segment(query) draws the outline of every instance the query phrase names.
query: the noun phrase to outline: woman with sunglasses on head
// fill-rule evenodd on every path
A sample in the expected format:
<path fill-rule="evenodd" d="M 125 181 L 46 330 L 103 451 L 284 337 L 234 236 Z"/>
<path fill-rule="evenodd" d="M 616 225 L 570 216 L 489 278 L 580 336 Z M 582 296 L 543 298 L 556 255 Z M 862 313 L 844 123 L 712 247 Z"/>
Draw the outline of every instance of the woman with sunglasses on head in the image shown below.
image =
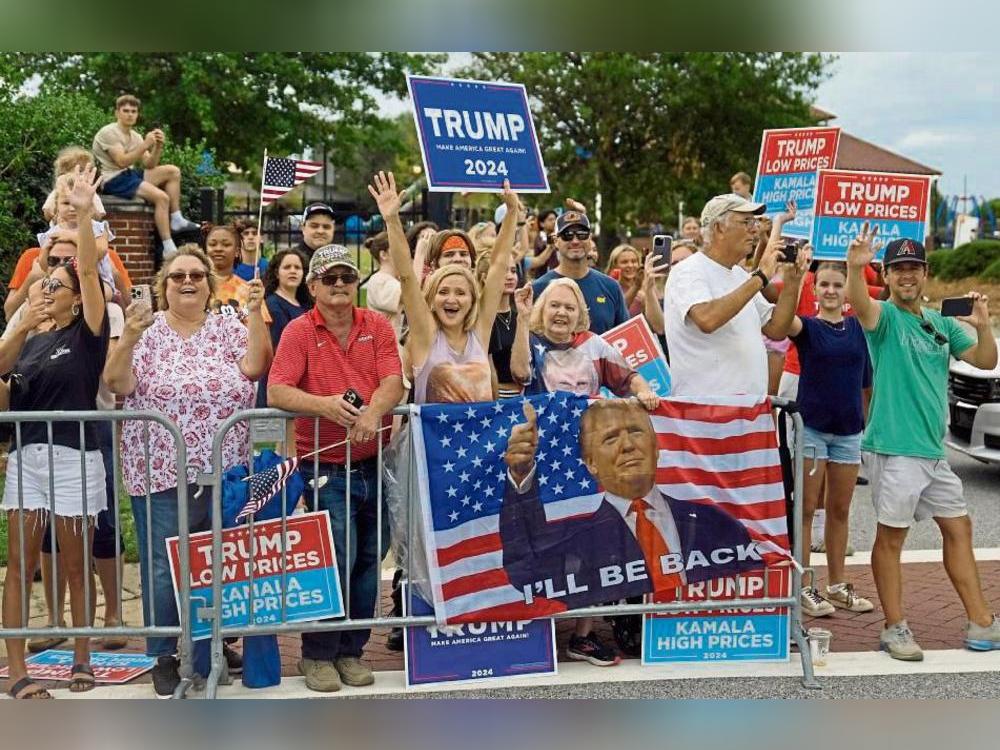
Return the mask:
<path fill-rule="evenodd" d="M 139 421 L 124 421 L 121 440 L 122 467 L 126 488 L 131 498 L 139 550 L 143 611 L 145 624 L 178 625 L 178 617 L 164 539 L 178 534 L 178 487 L 182 482 L 187 489 L 189 531 L 206 530 L 210 525 L 210 493 L 200 493 L 196 481 L 198 472 L 211 473 L 212 439 L 223 422 L 234 412 L 254 406 L 254 382 L 266 372 L 272 357 L 271 341 L 262 313 L 264 289 L 260 279 L 247 283 L 247 318 L 245 326 L 235 315 L 211 315 L 210 303 L 217 292 L 213 263 L 197 245 L 182 245 L 177 254 L 162 265 L 154 286 L 159 310 L 155 315 L 146 301 L 134 301 L 126 311 L 126 329 L 106 365 L 104 378 L 114 392 L 125 396 L 124 409 L 157 411 L 175 423 L 186 440 L 187 476 L 179 475 L 175 442 L 170 432 L 158 425 Z M 147 638 L 147 654 L 158 658 L 152 673 L 154 688 L 158 695 L 171 695 L 179 683 L 176 638 Z M 248 462 L 248 425 L 241 421 L 229 431 L 222 445 L 222 471 Z M 238 656 L 226 645 L 226 657 L 232 669 L 238 662 Z M 151 546 L 147 547 L 147 534 L 151 534 Z"/>
<path fill-rule="evenodd" d="M 378 173 L 369 188 L 384 219 L 389 236 L 389 248 L 402 285 L 403 309 L 409 324 L 406 352 L 414 375 L 414 402 L 421 403 L 492 401 L 494 397 L 489 359 L 486 351 L 504 288 L 503 280 L 508 270 L 516 225 L 518 198 L 504 180 L 503 199 L 509 210 L 496 241 L 484 286 L 480 289 L 471 270 L 472 245 L 462 248 L 470 265 L 456 263 L 448 253 L 452 239 L 465 243 L 465 233 L 446 230 L 435 236 L 430 253 L 438 263 L 451 259 L 448 264 L 439 266 L 426 280 L 423 291 L 409 261 L 408 248 L 399 215 L 400 201 L 393 174 Z"/>
<path fill-rule="evenodd" d="M 8 570 L 4 586 L 3 623 L 6 628 L 26 627 L 22 612 L 30 582 L 20 575 L 31 576 L 37 567 L 46 521 L 52 519 L 63 558 L 62 569 L 68 579 L 73 625 L 81 627 L 94 623 L 96 598 L 85 599 L 86 588 L 94 592 L 93 581 L 85 581 L 85 558 L 90 550 L 96 515 L 107 506 L 104 468 L 94 423 L 84 423 L 83 436 L 78 422 L 52 422 L 50 447 L 46 423 L 24 423 L 9 459 L 3 503 L 8 525 Z M 108 348 L 109 326 L 104 295 L 97 269 L 98 253 L 90 220 L 97 178 L 96 169 L 75 169 L 69 196 L 81 220 L 78 255 L 57 267 L 43 283 L 43 304 L 31 306 L 11 340 L 20 351 L 12 369 L 10 407 L 13 411 L 82 411 L 95 409 L 97 394 Z M 9 693 L 15 698 L 49 698 L 50 694 L 27 677 L 24 639 L 6 640 L 10 679 Z M 90 663 L 89 638 L 76 638 L 69 690 L 79 692 L 93 689 L 95 682 Z M 52 321 L 53 329 L 28 338 L 28 334 L 47 318 Z"/>

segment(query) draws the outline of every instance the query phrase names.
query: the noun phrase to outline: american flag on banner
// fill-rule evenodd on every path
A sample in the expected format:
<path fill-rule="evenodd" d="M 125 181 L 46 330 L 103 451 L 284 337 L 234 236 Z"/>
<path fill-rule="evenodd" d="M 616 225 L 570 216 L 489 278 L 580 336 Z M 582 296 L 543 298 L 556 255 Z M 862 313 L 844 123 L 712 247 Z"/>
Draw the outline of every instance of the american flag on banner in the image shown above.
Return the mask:
<path fill-rule="evenodd" d="M 266 159 L 261 190 L 261 203 L 265 206 L 276 200 L 323 169 L 323 163 L 285 158 L 268 156 Z"/>
<path fill-rule="evenodd" d="M 491 403 L 422 405 L 413 425 L 429 576 L 437 621 L 444 623 L 495 621 L 540 617 L 568 609 L 563 602 L 541 596 L 529 597 L 512 583 L 505 569 L 500 514 L 509 475 L 503 457 L 512 426 L 525 422 L 523 400 L 529 400 L 536 409 L 539 440 L 535 466 L 538 495 L 547 522 L 591 516 L 605 497 L 583 462 L 579 445 L 580 419 L 590 399 L 561 392 Z M 678 500 L 714 506 L 740 522 L 762 558 L 758 568 L 790 559 L 784 490 L 773 417 L 767 398 L 735 396 L 722 399 L 703 399 L 698 403 L 667 399 L 650 415 L 659 447 L 655 482 L 661 493 Z"/>
<path fill-rule="evenodd" d="M 258 513 L 268 501 L 274 497 L 282 488 L 299 465 L 299 457 L 293 457 L 285 461 L 248 478 L 249 486 L 249 497 L 247 502 L 236 517 L 237 522 L 250 515 Z"/>

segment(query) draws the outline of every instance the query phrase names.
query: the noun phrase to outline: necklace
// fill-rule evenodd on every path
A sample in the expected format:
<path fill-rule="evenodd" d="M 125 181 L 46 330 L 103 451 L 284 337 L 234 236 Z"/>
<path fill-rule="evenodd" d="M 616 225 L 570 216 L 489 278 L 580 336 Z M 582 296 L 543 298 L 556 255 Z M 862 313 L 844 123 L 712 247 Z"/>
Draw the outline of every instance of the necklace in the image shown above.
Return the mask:
<path fill-rule="evenodd" d="M 510 332 L 513 319 L 513 310 L 510 310 L 505 313 L 501 312 L 497 312 L 496 316 L 496 320 L 502 323 L 505 329 Z"/>
<path fill-rule="evenodd" d="M 836 331 L 844 331 L 846 327 L 846 319 L 842 319 L 837 322 L 832 322 L 822 318 L 818 318 L 830 328 Z"/>

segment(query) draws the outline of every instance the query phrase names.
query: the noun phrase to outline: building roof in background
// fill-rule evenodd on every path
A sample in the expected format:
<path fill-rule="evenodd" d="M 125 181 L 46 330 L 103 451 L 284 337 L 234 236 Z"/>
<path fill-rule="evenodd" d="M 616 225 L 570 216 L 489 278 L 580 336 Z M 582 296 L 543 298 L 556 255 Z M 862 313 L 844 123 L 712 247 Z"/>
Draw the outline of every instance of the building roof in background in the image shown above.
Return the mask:
<path fill-rule="evenodd" d="M 936 168 L 928 166 L 842 131 L 835 168 L 841 169 L 864 170 L 878 172 L 892 172 L 938 176 L 943 173 Z"/>

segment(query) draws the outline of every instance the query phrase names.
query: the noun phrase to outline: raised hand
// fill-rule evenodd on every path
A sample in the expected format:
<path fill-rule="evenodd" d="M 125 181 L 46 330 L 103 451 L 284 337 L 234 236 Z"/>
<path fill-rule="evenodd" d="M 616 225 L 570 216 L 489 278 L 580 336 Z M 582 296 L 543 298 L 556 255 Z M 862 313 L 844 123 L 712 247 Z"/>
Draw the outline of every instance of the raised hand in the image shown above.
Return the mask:
<path fill-rule="evenodd" d="M 73 173 L 72 186 L 69 195 L 70 204 L 76 209 L 78 216 L 87 217 L 92 213 L 93 200 L 98 183 L 97 168 L 91 165 L 84 169 L 77 165 Z"/>
<path fill-rule="evenodd" d="M 871 225 L 866 221 L 862 226 L 860 233 L 849 245 L 847 253 L 847 262 L 850 267 L 865 267 L 873 261 L 880 244 L 875 242 L 879 230 L 878 225 Z"/>
<path fill-rule="evenodd" d="M 249 282 L 249 295 L 247 303 L 247 310 L 252 313 L 260 311 L 264 297 L 264 287 L 263 283 L 258 277 Z"/>
<path fill-rule="evenodd" d="M 759 268 L 769 279 L 773 277 L 777 269 L 778 264 L 783 256 L 781 252 L 784 246 L 784 241 L 779 237 L 769 240 L 759 262 Z"/>
<path fill-rule="evenodd" d="M 150 327 L 154 321 L 154 317 L 150 306 L 148 302 L 141 300 L 135 300 L 129 304 L 125 311 L 125 333 L 130 340 L 134 341 L 138 341 L 144 331 Z"/>
<path fill-rule="evenodd" d="M 990 321 L 988 307 L 988 296 L 976 292 L 970 292 L 966 295 L 974 300 L 972 315 L 966 316 L 958 316 L 957 320 L 970 324 L 978 330 L 985 329 L 988 333 L 990 330 Z"/>
<path fill-rule="evenodd" d="M 401 200 L 397 191 L 393 172 L 380 172 L 373 177 L 372 183 L 368 187 L 369 192 L 376 201 L 381 215 L 385 220 L 398 215 L 401 205 Z"/>
<path fill-rule="evenodd" d="M 526 419 L 525 423 L 516 425 L 512 428 L 504 458 L 512 478 L 516 484 L 522 483 L 534 466 L 538 443 L 537 415 L 533 407 L 529 402 L 525 401 L 523 407 L 523 412 Z"/>
<path fill-rule="evenodd" d="M 668 275 L 670 267 L 670 262 L 665 260 L 661 265 L 656 265 L 656 257 L 651 251 L 644 259 L 643 272 L 644 279 L 648 281 L 664 278 Z"/>
<path fill-rule="evenodd" d="M 519 199 L 516 193 L 511 189 L 509 180 L 505 178 L 503 182 L 503 186 L 501 194 L 509 215 L 512 211 L 514 216 L 518 216 L 521 207 Z"/>
<path fill-rule="evenodd" d="M 517 313 L 519 319 L 527 320 L 530 316 L 533 306 L 533 289 L 530 284 L 526 284 L 520 288 L 516 289 L 513 296 Z"/>
<path fill-rule="evenodd" d="M 576 211 L 583 214 L 586 214 L 586 207 L 581 203 L 572 198 L 566 198 L 564 202 L 566 208 L 572 210 Z"/>

